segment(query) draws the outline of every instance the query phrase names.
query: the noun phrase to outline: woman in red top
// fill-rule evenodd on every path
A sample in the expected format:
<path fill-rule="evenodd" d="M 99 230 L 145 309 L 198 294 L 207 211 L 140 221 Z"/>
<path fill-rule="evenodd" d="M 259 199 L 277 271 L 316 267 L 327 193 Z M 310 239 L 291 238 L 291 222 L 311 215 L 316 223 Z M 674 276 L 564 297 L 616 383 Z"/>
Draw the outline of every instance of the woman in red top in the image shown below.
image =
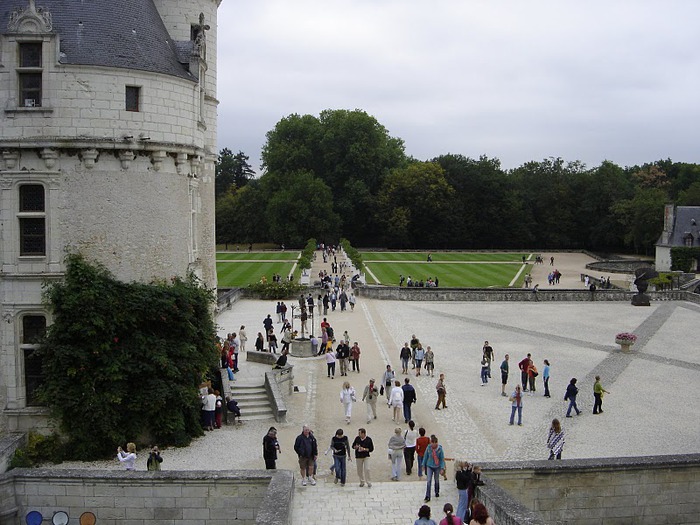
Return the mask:
<path fill-rule="evenodd" d="M 422 479 L 423 473 L 423 468 L 422 464 L 424 455 L 426 450 L 430 443 L 430 438 L 426 436 L 426 432 L 424 428 L 420 427 L 419 430 L 419 436 L 416 441 L 416 453 L 418 457 L 418 474 L 419 480 Z"/>

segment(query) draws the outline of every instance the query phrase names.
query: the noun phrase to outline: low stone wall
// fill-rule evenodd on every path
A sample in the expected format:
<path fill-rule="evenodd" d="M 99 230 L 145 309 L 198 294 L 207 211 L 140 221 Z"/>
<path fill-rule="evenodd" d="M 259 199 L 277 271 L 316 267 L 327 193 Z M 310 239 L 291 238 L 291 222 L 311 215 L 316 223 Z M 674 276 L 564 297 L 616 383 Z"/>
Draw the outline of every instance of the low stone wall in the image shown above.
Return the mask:
<path fill-rule="evenodd" d="M 512 289 L 508 288 L 488 289 L 471 288 L 467 289 L 459 288 L 437 288 L 393 287 L 369 285 L 358 288 L 356 292 L 358 296 L 376 299 L 414 301 L 511 301 L 515 302 L 558 301 L 566 302 L 585 301 L 616 301 L 631 302 L 634 292 L 617 289 L 606 289 L 593 292 L 581 289 L 567 289 L 551 287 L 540 288 L 537 294 L 533 293 L 531 289 Z M 700 296 L 686 291 L 674 290 L 659 292 L 646 292 L 652 301 L 689 301 L 700 303 Z"/>
<path fill-rule="evenodd" d="M 24 447 L 27 443 L 27 434 L 23 433 L 13 433 L 0 437 L 0 475 L 8 470 L 10 461 L 18 448 Z"/>
<path fill-rule="evenodd" d="M 54 512 L 63 511 L 69 515 L 71 523 L 76 522 L 83 512 L 89 511 L 95 513 L 99 525 L 149 525 L 156 523 L 199 525 L 225 525 L 232 522 L 245 524 L 287 525 L 291 523 L 291 503 L 293 492 L 293 473 L 289 471 L 219 471 L 215 472 L 189 471 L 138 472 L 73 470 L 17 469 L 0 476 L 0 525 L 19 525 L 24 523 L 28 512 L 35 510 L 50 518 Z"/>
<path fill-rule="evenodd" d="M 274 354 L 270 352 L 262 352 L 249 350 L 245 352 L 247 361 L 251 361 L 253 362 L 267 364 L 271 366 L 275 365 L 276 362 L 279 357 L 279 354 Z"/>
<path fill-rule="evenodd" d="M 597 272 L 634 274 L 634 271 L 639 268 L 654 268 L 654 264 L 652 261 L 628 259 L 620 259 L 618 260 L 601 260 L 586 264 L 586 269 L 592 270 Z"/>
<path fill-rule="evenodd" d="M 648 523 L 655 524 L 700 523 L 700 454 L 689 455 L 659 456 L 553 461 L 494 463 L 482 464 L 487 484 L 477 489 L 477 496 L 485 502 L 499 525 L 508 524 L 565 523 L 575 525 L 590 525 L 608 523 Z"/>
<path fill-rule="evenodd" d="M 282 423 L 286 422 L 286 418 L 287 410 L 285 397 L 282 388 L 278 382 L 279 376 L 273 371 L 265 372 L 265 379 L 264 386 L 268 395 L 275 419 L 278 423 Z M 289 379 L 290 383 L 293 378 L 293 374 Z"/>
<path fill-rule="evenodd" d="M 243 290 L 240 288 L 233 288 L 229 289 L 219 289 L 217 296 L 217 309 L 220 311 L 230 308 L 234 304 L 243 297 Z"/>

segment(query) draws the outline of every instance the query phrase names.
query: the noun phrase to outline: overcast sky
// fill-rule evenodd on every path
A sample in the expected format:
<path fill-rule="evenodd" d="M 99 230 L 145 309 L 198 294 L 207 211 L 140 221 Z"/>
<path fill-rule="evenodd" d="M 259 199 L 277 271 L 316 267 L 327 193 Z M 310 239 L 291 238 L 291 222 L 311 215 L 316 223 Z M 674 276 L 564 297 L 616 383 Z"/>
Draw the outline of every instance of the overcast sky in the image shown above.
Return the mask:
<path fill-rule="evenodd" d="M 265 135 L 282 118 L 293 113 L 318 115 L 324 109 L 363 109 L 388 129 L 390 135 L 404 140 L 406 153 L 424 161 L 448 152 L 476 158 L 483 155 L 500 159 L 504 168 L 514 168 L 528 161 L 554 157 L 582 161 L 592 168 L 607 159 L 624 166 L 668 158 L 700 163 L 700 0 L 548 0 L 224 0 L 219 9 L 218 54 L 219 146 L 246 153 L 256 171 Z"/>

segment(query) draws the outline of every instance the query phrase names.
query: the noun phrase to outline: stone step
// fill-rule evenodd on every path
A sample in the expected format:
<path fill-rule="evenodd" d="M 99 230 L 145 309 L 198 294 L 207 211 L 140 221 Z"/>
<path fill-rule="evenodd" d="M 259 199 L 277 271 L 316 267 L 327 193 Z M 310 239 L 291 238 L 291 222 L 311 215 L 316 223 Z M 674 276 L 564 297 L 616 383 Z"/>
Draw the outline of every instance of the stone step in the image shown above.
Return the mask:
<path fill-rule="evenodd" d="M 241 388 L 235 385 L 231 387 L 231 392 L 234 392 L 240 396 L 261 395 L 267 395 L 267 391 L 264 386 Z"/>
<path fill-rule="evenodd" d="M 231 382 L 231 394 L 238 404 L 242 414 L 242 421 L 251 420 L 259 420 L 274 419 L 274 414 L 270 402 L 267 391 L 264 386 L 258 383 L 246 384 L 238 384 L 238 382 Z"/>
<path fill-rule="evenodd" d="M 238 405 L 241 410 L 246 410 L 264 408 L 271 408 L 268 398 L 262 399 L 254 399 L 238 400 Z"/>
<path fill-rule="evenodd" d="M 298 472 L 295 475 L 295 496 L 292 501 L 292 523 L 337 523 L 344 524 L 361 523 L 369 525 L 378 525 L 412 523 L 417 519 L 417 512 L 423 503 L 426 487 L 425 477 L 419 482 L 415 473 L 409 477 L 410 481 L 390 482 L 390 468 L 388 462 L 374 462 L 371 469 L 372 478 L 382 481 L 373 481 L 371 489 L 366 485 L 361 488 L 358 483 L 354 463 L 348 463 L 348 473 L 352 472 L 345 487 L 334 484 L 334 476 L 326 469 L 320 469 L 315 486 L 302 486 Z M 429 504 L 432 511 L 431 518 L 438 523 L 444 516 L 442 509 L 444 503 L 450 502 L 456 509 L 458 498 L 454 480 L 445 481 L 440 479 L 441 493 L 439 498 L 433 498 Z M 334 505 L 308 506 L 309 498 L 318 501 L 333 501 Z M 385 511 L 387 502 L 401 502 L 392 506 L 389 520 Z M 329 472 L 322 474 L 321 470 Z"/>

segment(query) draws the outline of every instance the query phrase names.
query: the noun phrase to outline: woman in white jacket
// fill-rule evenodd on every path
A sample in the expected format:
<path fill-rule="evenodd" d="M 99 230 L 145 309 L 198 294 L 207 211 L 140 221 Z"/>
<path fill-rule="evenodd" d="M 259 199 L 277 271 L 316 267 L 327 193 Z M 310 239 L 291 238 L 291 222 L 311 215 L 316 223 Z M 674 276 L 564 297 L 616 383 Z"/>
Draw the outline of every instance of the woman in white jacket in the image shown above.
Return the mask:
<path fill-rule="evenodd" d="M 343 383 L 343 387 L 340 393 L 340 402 L 344 405 L 345 413 L 346 423 L 349 424 L 351 420 L 352 408 L 353 402 L 357 401 L 356 400 L 356 394 L 355 390 L 348 381 Z"/>
<path fill-rule="evenodd" d="M 390 394 L 388 403 L 391 408 L 393 408 L 393 412 L 392 421 L 399 423 L 403 420 L 403 409 L 404 393 L 402 389 L 398 380 L 395 380 Z"/>

